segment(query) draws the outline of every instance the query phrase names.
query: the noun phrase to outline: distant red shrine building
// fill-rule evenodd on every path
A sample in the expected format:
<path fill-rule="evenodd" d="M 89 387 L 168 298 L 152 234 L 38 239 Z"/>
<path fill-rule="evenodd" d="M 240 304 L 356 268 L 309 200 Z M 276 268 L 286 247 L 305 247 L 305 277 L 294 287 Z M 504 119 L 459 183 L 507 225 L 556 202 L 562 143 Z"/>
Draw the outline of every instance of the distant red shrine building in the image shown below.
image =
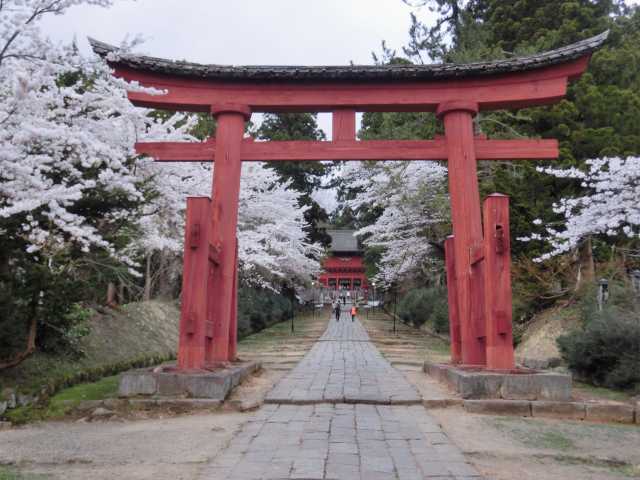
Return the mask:
<path fill-rule="evenodd" d="M 362 255 L 362 250 L 359 248 L 357 239 L 354 234 L 355 230 L 327 230 L 327 234 L 331 236 L 331 243 L 330 254 L 323 262 L 323 272 L 319 278 L 319 282 L 325 287 L 330 289 L 349 290 L 368 290 L 368 285 Z"/>

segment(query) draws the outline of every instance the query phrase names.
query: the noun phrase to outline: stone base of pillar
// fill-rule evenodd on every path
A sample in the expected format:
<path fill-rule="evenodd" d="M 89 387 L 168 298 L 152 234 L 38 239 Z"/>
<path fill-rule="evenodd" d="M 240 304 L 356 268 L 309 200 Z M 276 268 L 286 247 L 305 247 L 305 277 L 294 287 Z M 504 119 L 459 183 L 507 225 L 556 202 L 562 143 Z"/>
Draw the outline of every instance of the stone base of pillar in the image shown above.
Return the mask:
<path fill-rule="evenodd" d="M 187 371 L 177 369 L 175 364 L 165 364 L 161 366 L 128 371 L 121 375 L 119 386 L 119 397 L 141 397 L 203 398 L 223 401 L 235 387 L 250 375 L 259 370 L 262 366 L 257 362 L 231 362 L 211 369 Z"/>
<path fill-rule="evenodd" d="M 423 369 L 426 373 L 455 390 L 464 399 L 497 399 L 520 400 L 543 400 L 566 401 L 571 400 L 572 380 L 570 375 L 552 372 L 538 371 L 519 367 L 508 371 L 497 371 L 487 370 L 480 367 L 443 364 L 425 361 Z"/>

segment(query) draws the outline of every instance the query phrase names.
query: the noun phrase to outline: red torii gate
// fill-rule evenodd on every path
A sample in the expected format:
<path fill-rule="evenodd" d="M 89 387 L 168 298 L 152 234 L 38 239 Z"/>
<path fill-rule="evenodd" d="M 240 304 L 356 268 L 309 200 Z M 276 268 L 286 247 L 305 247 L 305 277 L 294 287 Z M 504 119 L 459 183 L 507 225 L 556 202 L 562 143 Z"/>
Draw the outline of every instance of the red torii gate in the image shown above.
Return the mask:
<path fill-rule="evenodd" d="M 113 47 L 91 39 L 93 51 L 106 58 L 117 76 L 165 91 L 164 96 L 129 91 L 131 103 L 148 108 L 210 113 L 217 118 L 216 138 L 200 143 L 166 142 L 136 144 L 136 150 L 160 161 L 195 161 L 216 162 L 211 198 L 188 198 L 185 238 L 184 265 L 178 368 L 184 370 L 203 369 L 236 359 L 237 305 L 237 216 L 242 161 L 368 160 L 429 160 L 448 161 L 449 185 L 454 235 L 445 242 L 453 363 L 504 370 L 513 369 L 508 197 L 494 194 L 485 201 L 483 233 L 476 160 L 556 159 L 559 153 L 556 140 L 492 140 L 474 135 L 473 117 L 482 110 L 521 108 L 558 102 L 566 93 L 567 83 L 584 73 L 591 55 L 608 37 L 605 33 L 557 50 L 522 58 L 470 64 L 355 66 L 333 67 L 292 67 L 203 65 L 121 53 Z M 254 142 L 243 138 L 245 123 L 253 112 L 333 112 L 333 137 L 331 142 L 305 141 Z M 429 141 L 356 141 L 356 112 L 433 111 L 444 121 L 445 137 Z"/>

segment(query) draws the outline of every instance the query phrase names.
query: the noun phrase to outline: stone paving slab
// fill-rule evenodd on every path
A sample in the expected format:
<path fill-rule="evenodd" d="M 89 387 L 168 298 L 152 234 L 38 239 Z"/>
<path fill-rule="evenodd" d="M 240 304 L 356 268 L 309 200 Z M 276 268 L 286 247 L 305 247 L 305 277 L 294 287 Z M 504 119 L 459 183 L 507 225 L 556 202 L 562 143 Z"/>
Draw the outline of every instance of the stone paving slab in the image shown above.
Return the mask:
<path fill-rule="evenodd" d="M 230 443 L 229 447 L 207 466 L 201 478 L 209 480 L 247 480 L 308 479 L 367 480 L 374 479 L 412 480 L 416 479 L 481 480 L 480 476 L 421 406 L 352 405 L 344 404 L 331 405 L 318 404 L 314 405 L 266 405 L 252 417 Z"/>
<path fill-rule="evenodd" d="M 422 399 L 416 388 L 408 382 L 402 374 L 391 366 L 370 341 L 366 331 L 358 320 L 352 321 L 343 314 L 343 319 L 337 323 L 333 318 L 325 333 L 296 367 L 267 394 L 264 403 L 281 404 L 347 403 L 392 404 L 406 405 L 421 404 Z"/>
<path fill-rule="evenodd" d="M 422 400 L 418 392 L 401 373 L 392 367 L 369 340 L 367 333 L 360 323 L 344 316 L 339 323 L 332 319 L 325 333 L 296 367 L 273 388 L 263 405 L 233 438 L 228 447 L 206 466 L 201 476 L 201 480 L 331 480 L 461 480 L 482 479 L 478 473 L 420 404 Z"/>
<path fill-rule="evenodd" d="M 362 341 L 369 342 L 370 340 L 368 333 L 359 320 L 352 321 L 348 312 L 344 311 L 341 315 L 340 321 L 335 321 L 335 317 L 332 317 L 324 333 L 320 338 L 320 341 Z"/>

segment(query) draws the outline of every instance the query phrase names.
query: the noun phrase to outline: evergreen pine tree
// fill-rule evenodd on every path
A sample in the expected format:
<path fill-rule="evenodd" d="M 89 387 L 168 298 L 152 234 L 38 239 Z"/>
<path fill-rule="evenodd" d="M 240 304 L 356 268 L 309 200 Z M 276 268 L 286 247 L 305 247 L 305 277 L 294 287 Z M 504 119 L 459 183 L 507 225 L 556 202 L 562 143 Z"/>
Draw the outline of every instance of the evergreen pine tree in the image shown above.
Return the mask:
<path fill-rule="evenodd" d="M 267 166 L 277 172 L 283 182 L 291 181 L 291 187 L 302 193 L 300 200 L 301 205 L 311 207 L 304 213 L 305 219 L 309 223 L 308 237 L 311 242 L 318 242 L 326 246 L 330 244 L 330 237 L 319 227 L 320 223 L 329 221 L 328 213 L 312 198 L 313 191 L 322 187 L 322 182 L 331 167 L 320 162 L 282 161 L 284 162 L 269 162 Z M 265 115 L 262 123 L 256 132 L 259 139 L 263 140 L 280 141 L 302 140 L 313 141 L 326 140 L 325 133 L 318 127 L 316 115 L 308 113 L 287 113 L 279 114 L 271 113 Z"/>

